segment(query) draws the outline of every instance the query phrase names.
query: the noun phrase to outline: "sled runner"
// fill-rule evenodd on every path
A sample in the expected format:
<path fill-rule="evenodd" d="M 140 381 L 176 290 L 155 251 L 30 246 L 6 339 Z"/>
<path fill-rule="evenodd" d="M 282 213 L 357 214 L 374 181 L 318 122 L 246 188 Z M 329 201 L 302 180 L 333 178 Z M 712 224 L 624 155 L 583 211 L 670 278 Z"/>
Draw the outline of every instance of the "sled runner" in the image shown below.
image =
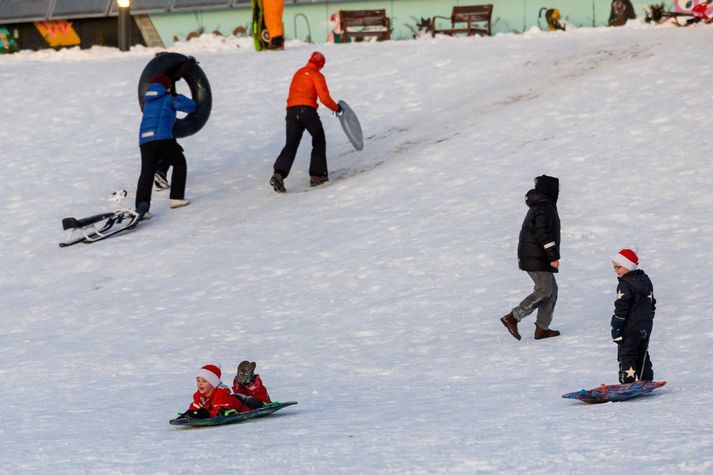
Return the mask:
<path fill-rule="evenodd" d="M 347 137 L 356 150 L 361 151 L 363 148 L 363 138 L 361 126 L 357 116 L 347 103 L 341 99 L 338 103 L 342 110 L 341 114 L 339 116 L 340 123 Z"/>
<path fill-rule="evenodd" d="M 177 418 L 169 421 L 170 425 L 199 427 L 220 425 L 236 423 L 249 419 L 268 416 L 281 409 L 288 406 L 297 404 L 296 400 L 282 403 L 276 402 L 265 404 L 262 408 L 240 413 L 235 412 L 222 416 L 204 419 L 199 419 L 188 417 L 181 415 Z"/>
<path fill-rule="evenodd" d="M 647 394 L 657 388 L 665 385 L 667 381 L 637 381 L 633 383 L 613 385 L 608 386 L 603 384 L 599 387 L 588 390 L 582 389 L 580 391 L 564 394 L 561 398 L 576 399 L 586 403 L 598 403 L 623 401 Z"/>

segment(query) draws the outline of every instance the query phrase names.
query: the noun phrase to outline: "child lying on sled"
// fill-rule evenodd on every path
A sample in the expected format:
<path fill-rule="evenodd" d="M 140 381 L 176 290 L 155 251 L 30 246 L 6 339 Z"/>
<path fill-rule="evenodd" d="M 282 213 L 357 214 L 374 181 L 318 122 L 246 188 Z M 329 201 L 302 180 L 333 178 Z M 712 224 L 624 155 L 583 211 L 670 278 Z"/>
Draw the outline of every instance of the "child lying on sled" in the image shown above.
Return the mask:
<path fill-rule="evenodd" d="M 221 372 L 220 365 L 209 364 L 202 367 L 196 375 L 197 390 L 193 396 L 193 401 L 183 416 L 202 419 L 215 417 L 234 412 L 246 412 L 263 406 L 263 402 L 255 397 L 240 393 L 231 395 L 229 390 L 221 381 Z M 260 381 L 260 384 L 266 396 L 267 392 Z M 254 371 L 254 362 L 252 367 Z"/>
<path fill-rule="evenodd" d="M 225 414 L 232 411 L 239 412 L 244 412 L 261 407 L 272 402 L 259 374 L 254 373 L 256 362 L 242 361 L 238 366 L 238 370 L 233 382 L 233 395 L 221 381 L 221 370 L 219 365 L 207 365 L 202 367 L 196 376 L 197 390 L 193 397 L 193 401 L 184 415 L 188 417 L 199 418 L 210 418 Z"/>
<path fill-rule="evenodd" d="M 266 388 L 263 383 L 259 374 L 255 374 L 256 362 L 242 361 L 237 368 L 237 373 L 234 379 L 232 388 L 233 396 L 239 398 L 246 397 L 255 399 L 265 404 L 270 404 L 271 402 L 269 395 Z"/>

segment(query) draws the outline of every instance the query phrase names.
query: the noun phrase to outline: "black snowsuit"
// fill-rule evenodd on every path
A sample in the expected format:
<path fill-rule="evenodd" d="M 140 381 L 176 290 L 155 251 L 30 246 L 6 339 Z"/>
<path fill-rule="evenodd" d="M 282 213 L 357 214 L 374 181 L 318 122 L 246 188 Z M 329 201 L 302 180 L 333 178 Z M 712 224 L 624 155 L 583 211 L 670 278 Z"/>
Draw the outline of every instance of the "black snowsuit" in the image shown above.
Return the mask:
<path fill-rule="evenodd" d="M 619 345 L 617 354 L 619 363 L 619 379 L 621 383 L 633 382 L 638 379 L 645 380 L 653 380 L 653 371 L 651 359 L 647 352 L 655 314 L 656 302 L 653 292 L 653 286 L 648 276 L 641 270 L 633 270 L 618 279 L 617 294 L 614 313 L 611 322 L 613 333 L 621 329 L 622 340 Z"/>
<path fill-rule="evenodd" d="M 560 220 L 556 206 L 556 200 L 540 191 L 533 189 L 526 194 L 526 203 L 529 209 L 521 228 L 518 246 L 518 262 L 520 270 L 529 271 L 559 272 L 549 264 L 560 259 Z"/>

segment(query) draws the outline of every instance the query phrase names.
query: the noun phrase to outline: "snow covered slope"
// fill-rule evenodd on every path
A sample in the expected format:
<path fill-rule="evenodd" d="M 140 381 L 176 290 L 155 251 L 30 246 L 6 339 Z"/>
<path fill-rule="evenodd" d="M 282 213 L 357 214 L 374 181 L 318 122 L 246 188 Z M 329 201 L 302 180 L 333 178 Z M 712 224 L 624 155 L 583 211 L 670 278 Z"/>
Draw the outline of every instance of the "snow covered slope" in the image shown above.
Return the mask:
<path fill-rule="evenodd" d="M 169 210 L 166 193 L 154 193 L 153 220 L 141 224 L 136 232 L 92 245 L 60 249 L 61 218 L 107 211 L 112 190 L 126 188 L 132 200 L 139 171 L 137 80 L 155 51 L 140 48 L 124 54 L 106 49 L 27 53 L 0 58 L 2 164 L 0 310 L 0 402 L 0 473 L 430 473 L 434 472 L 567 473 L 615 472 L 708 473 L 713 469 L 713 389 L 711 382 L 713 215 L 713 165 L 710 159 L 713 64 L 705 58 L 712 28 L 652 28 L 635 25 L 620 29 L 583 29 L 566 33 L 320 46 L 328 61 L 324 71 L 334 97 L 347 100 L 360 117 L 366 139 L 364 152 L 352 150 L 334 117 L 322 108 L 333 182 L 322 188 L 308 189 L 309 137 L 305 137 L 284 195 L 275 194 L 267 183 L 284 140 L 284 102 L 292 73 L 306 61 L 314 47 L 292 42 L 283 53 L 253 53 L 248 44 L 205 38 L 173 49 L 197 57 L 213 85 L 214 110 L 204 131 L 181 141 L 188 157 L 188 208 Z M 616 281 L 608 258 L 623 245 L 640 247 L 641 265 L 651 276 L 659 303 L 650 350 L 657 378 L 670 381 L 658 393 L 634 402 L 589 406 L 561 399 L 562 393 L 617 381 L 616 349 L 608 334 Z M 544 173 L 560 177 L 563 237 L 560 294 L 553 327 L 563 332 L 559 339 L 533 341 L 534 316 L 521 323 L 522 342 L 512 339 L 497 320 L 530 291 L 531 282 L 515 263 L 517 238 L 532 178 Z M 196 369 L 209 362 L 221 362 L 228 382 L 241 359 L 254 360 L 274 400 L 297 400 L 300 404 L 267 419 L 211 429 L 179 430 L 167 423 L 190 402 Z"/>

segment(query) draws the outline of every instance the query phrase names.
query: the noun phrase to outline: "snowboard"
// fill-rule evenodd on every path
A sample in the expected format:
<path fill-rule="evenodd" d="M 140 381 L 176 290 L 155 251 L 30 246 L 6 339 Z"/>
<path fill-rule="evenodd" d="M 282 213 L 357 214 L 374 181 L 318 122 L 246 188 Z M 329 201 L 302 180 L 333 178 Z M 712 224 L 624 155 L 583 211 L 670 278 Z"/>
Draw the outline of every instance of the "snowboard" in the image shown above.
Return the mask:
<path fill-rule="evenodd" d="M 341 126 L 350 142 L 356 150 L 361 151 L 363 148 L 363 138 L 361 126 L 357 116 L 355 113 L 345 101 L 341 100 L 337 102 L 341 107 L 342 111 L 339 116 Z"/>
<path fill-rule="evenodd" d="M 267 416 L 288 406 L 297 404 L 296 400 L 282 403 L 278 402 L 274 402 L 257 409 L 245 412 L 205 419 L 199 419 L 187 417 L 179 417 L 168 422 L 172 425 L 182 426 L 201 427 L 231 424 L 254 418 Z"/>
<path fill-rule="evenodd" d="M 633 383 L 613 385 L 608 386 L 603 384 L 599 387 L 588 390 L 582 389 L 580 391 L 564 394 L 561 398 L 576 399 L 589 404 L 599 403 L 623 401 L 635 398 L 650 393 L 655 389 L 665 385 L 667 381 L 637 381 Z"/>
<path fill-rule="evenodd" d="M 259 52 L 263 50 L 269 43 L 270 38 L 269 33 L 266 27 L 264 19 L 263 0 L 251 0 L 252 10 L 252 31 L 254 42 L 255 50 Z"/>

